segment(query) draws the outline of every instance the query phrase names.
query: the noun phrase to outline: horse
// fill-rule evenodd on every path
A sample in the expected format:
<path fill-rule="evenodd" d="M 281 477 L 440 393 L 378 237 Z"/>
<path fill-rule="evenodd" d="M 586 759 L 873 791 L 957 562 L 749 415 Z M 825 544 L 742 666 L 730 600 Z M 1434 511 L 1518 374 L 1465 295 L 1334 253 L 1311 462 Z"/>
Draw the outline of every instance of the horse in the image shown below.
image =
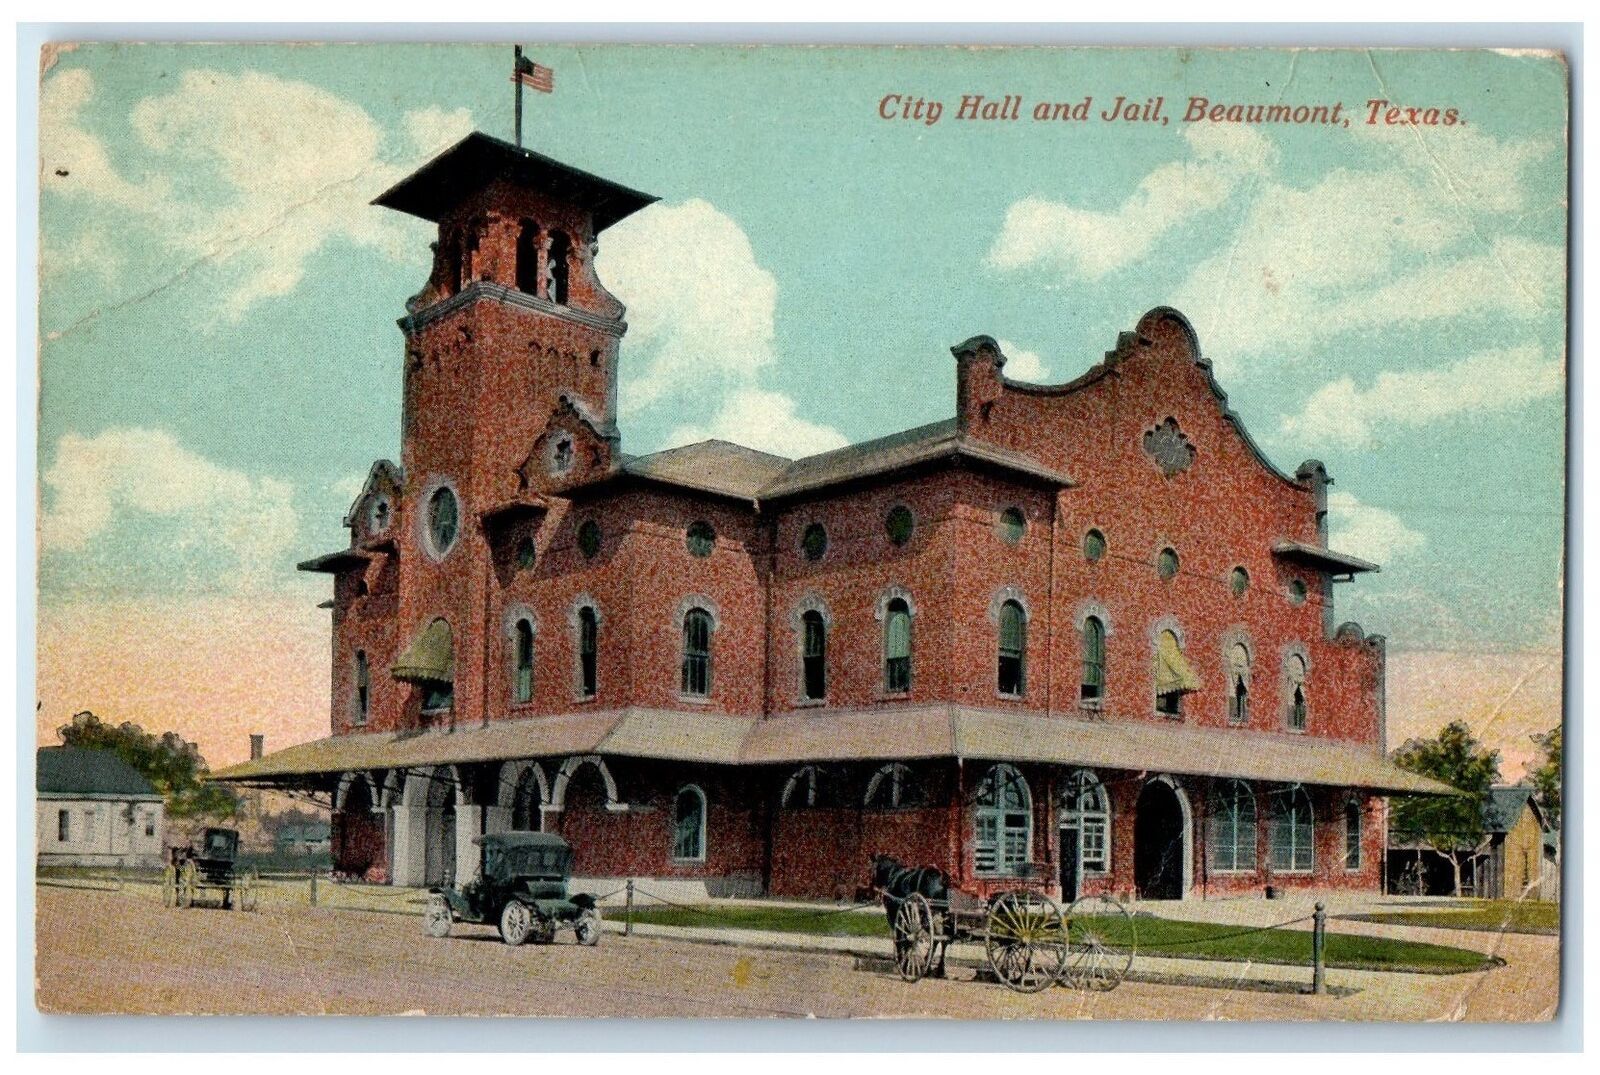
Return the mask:
<path fill-rule="evenodd" d="M 883 896 L 886 916 L 893 934 L 897 915 L 904 901 L 912 895 L 920 894 L 932 904 L 936 912 L 948 915 L 950 888 L 947 876 L 935 866 L 907 867 L 891 856 L 878 852 L 871 857 L 871 875 L 870 888 Z M 948 939 L 937 927 L 934 942 L 936 954 L 935 975 L 945 977 L 945 953 Z"/>

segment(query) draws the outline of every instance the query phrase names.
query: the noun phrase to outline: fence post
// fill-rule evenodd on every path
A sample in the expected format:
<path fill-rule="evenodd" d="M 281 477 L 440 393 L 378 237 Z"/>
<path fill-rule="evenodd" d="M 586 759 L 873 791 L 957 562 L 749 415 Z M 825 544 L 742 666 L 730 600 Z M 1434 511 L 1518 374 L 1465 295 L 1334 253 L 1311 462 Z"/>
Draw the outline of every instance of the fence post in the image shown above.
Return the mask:
<path fill-rule="evenodd" d="M 317 887 L 318 876 L 317 871 L 312 870 L 310 876 L 310 881 L 309 898 L 310 906 L 315 907 L 318 903 L 318 885 Z"/>
<path fill-rule="evenodd" d="M 1313 968 L 1312 993 L 1316 995 L 1325 995 L 1327 991 L 1325 977 L 1326 912 L 1324 903 L 1319 901 L 1314 905 L 1312 946 L 1313 950 Z"/>
<path fill-rule="evenodd" d="M 630 877 L 626 882 L 625 924 L 624 931 L 624 937 L 631 937 L 634 897 L 634 880 Z"/>

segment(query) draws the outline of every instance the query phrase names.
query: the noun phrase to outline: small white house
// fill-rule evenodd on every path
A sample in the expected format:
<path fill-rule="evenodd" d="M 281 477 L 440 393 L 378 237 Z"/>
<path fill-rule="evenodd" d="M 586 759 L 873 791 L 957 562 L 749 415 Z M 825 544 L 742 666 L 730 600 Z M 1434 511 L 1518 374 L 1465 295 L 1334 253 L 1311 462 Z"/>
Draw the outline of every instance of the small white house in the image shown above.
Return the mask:
<path fill-rule="evenodd" d="M 163 850 L 164 802 L 149 782 L 140 773 L 113 752 L 66 747 L 46 747 L 37 751 L 36 801 L 38 866 L 63 865 L 108 866 L 160 866 Z"/>

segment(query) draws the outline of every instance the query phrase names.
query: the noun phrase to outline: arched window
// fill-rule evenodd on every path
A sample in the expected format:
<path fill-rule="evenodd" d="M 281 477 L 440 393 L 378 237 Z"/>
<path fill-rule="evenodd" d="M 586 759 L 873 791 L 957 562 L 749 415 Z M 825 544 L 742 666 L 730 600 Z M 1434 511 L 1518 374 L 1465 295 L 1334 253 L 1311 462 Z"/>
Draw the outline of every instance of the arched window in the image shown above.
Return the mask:
<path fill-rule="evenodd" d="M 524 704 L 532 701 L 534 689 L 534 632 L 530 620 L 518 618 L 514 628 L 513 653 L 513 698 L 515 703 Z"/>
<path fill-rule="evenodd" d="M 548 250 L 548 260 L 547 273 L 549 284 L 547 298 L 556 304 L 566 304 L 568 300 L 569 285 L 569 257 L 571 250 L 571 243 L 565 233 L 557 231 L 553 233 Z"/>
<path fill-rule="evenodd" d="M 866 809 L 895 809 L 917 807 L 926 805 L 926 797 L 920 782 L 916 780 L 910 768 L 900 763 L 891 763 L 878 769 L 868 782 L 864 802 Z"/>
<path fill-rule="evenodd" d="M 1082 669 L 1080 691 L 1080 698 L 1087 702 L 1097 702 L 1105 696 L 1105 626 L 1099 618 L 1091 616 L 1084 620 L 1082 632 Z"/>
<path fill-rule="evenodd" d="M 677 794 L 674 805 L 672 859 L 680 861 L 703 861 L 705 857 L 706 831 L 706 803 L 704 793 L 693 784 L 682 788 Z"/>
<path fill-rule="evenodd" d="M 709 695 L 711 675 L 711 650 L 712 618 L 706 610 L 698 608 L 688 610 L 683 622 L 683 651 L 681 677 L 681 694 L 694 697 L 705 697 Z"/>
<path fill-rule="evenodd" d="M 836 805 L 833 783 L 818 765 L 804 765 L 791 774 L 784 786 L 780 802 L 782 807 L 790 809 L 803 808 L 830 807 Z"/>
<path fill-rule="evenodd" d="M 1228 699 L 1228 718 L 1231 723 L 1244 724 L 1249 720 L 1249 655 L 1247 647 L 1242 643 L 1235 643 L 1228 650 L 1228 665 L 1230 688 Z"/>
<path fill-rule="evenodd" d="M 1247 784 L 1237 780 L 1213 782 L 1207 809 L 1206 840 L 1208 869 L 1219 872 L 1255 871 L 1257 863 L 1257 819 L 1254 798 Z"/>
<path fill-rule="evenodd" d="M 999 617 L 998 677 L 998 691 L 1004 695 L 1019 697 L 1025 693 L 1026 657 L 1026 616 L 1020 604 L 1014 600 L 1007 600 L 1001 607 Z"/>
<path fill-rule="evenodd" d="M 516 258 L 515 273 L 516 289 L 529 295 L 537 293 L 538 270 L 537 266 L 538 242 L 538 225 L 534 220 L 523 219 L 520 223 L 515 252 Z"/>
<path fill-rule="evenodd" d="M 1310 798 L 1301 785 L 1294 785 L 1278 792 L 1274 797 L 1272 822 L 1269 834 L 1271 867 L 1275 872 L 1310 873 L 1314 864 L 1314 825 Z"/>
<path fill-rule="evenodd" d="M 369 662 L 364 650 L 358 650 L 355 655 L 355 724 L 362 725 L 367 723 L 370 707 L 370 697 Z"/>
<path fill-rule="evenodd" d="M 827 631 L 824 617 L 820 611 L 813 609 L 802 614 L 802 679 L 803 697 L 807 700 L 820 700 L 826 697 L 826 667 Z"/>
<path fill-rule="evenodd" d="M 975 869 L 978 874 L 1017 874 L 1029 862 L 1032 836 L 1031 797 L 1025 779 L 1013 766 L 1002 764 L 991 768 L 981 782 L 976 799 Z"/>
<path fill-rule="evenodd" d="M 1161 631 L 1157 638 L 1156 673 L 1155 677 L 1156 711 L 1161 714 L 1174 717 L 1182 716 L 1182 700 L 1184 695 L 1199 689 L 1199 682 L 1183 655 L 1181 644 L 1174 630 L 1167 629 Z"/>
<path fill-rule="evenodd" d="M 1304 658 L 1297 654 L 1291 654 L 1286 660 L 1286 674 L 1288 694 L 1287 724 L 1291 731 L 1306 731 L 1308 720 L 1308 709 L 1305 683 L 1307 670 Z"/>
<path fill-rule="evenodd" d="M 1104 873 L 1110 870 L 1110 826 L 1109 803 L 1103 783 L 1089 770 L 1078 770 L 1069 776 L 1060 794 L 1059 821 L 1062 830 L 1076 830 L 1078 842 L 1078 860 L 1085 873 Z"/>
<path fill-rule="evenodd" d="M 511 824 L 512 829 L 518 831 L 540 831 L 542 827 L 542 813 L 540 809 L 540 792 L 535 769 L 529 765 L 519 774 L 513 797 Z"/>
<path fill-rule="evenodd" d="M 586 605 L 578 611 L 579 693 L 581 698 L 594 698 L 597 693 L 598 620 L 594 607 Z"/>
<path fill-rule="evenodd" d="M 912 628 L 910 608 L 905 600 L 897 597 L 890 600 L 886 606 L 885 621 L 885 690 L 889 693 L 906 693 L 911 689 Z"/>
<path fill-rule="evenodd" d="M 1359 871 L 1362 865 L 1362 810 L 1360 802 L 1354 798 L 1346 802 L 1344 809 L 1344 868 L 1348 871 Z"/>

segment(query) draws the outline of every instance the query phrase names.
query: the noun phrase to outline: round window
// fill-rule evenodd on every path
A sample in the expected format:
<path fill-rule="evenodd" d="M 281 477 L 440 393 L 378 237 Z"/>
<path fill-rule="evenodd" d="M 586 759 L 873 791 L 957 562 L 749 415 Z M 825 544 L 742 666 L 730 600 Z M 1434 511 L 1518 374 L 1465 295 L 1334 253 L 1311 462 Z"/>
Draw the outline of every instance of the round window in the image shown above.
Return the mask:
<path fill-rule="evenodd" d="M 809 561 L 818 561 L 825 555 L 828 545 L 828 535 L 823 523 L 812 523 L 804 530 L 801 541 L 801 547 L 805 558 Z"/>
<path fill-rule="evenodd" d="M 1104 557 L 1107 549 L 1106 540 L 1102 532 L 1097 529 L 1090 529 L 1084 537 L 1084 555 L 1089 562 L 1097 562 Z"/>
<path fill-rule="evenodd" d="M 1288 590 L 1291 602 L 1294 606 L 1299 606 L 1304 604 L 1307 598 L 1307 588 L 1304 582 L 1299 579 L 1293 579 L 1289 584 Z"/>
<path fill-rule="evenodd" d="M 516 566 L 522 570 L 531 569 L 536 563 L 536 548 L 533 539 L 529 537 L 524 537 L 516 548 L 515 558 Z"/>
<path fill-rule="evenodd" d="M 893 544 L 901 547 L 908 542 L 914 529 L 914 520 L 910 509 L 902 505 L 897 505 L 888 512 L 885 522 L 886 533 Z"/>
<path fill-rule="evenodd" d="M 434 554 L 442 556 L 452 548 L 458 536 L 460 509 L 456 494 L 449 487 L 440 487 L 431 496 L 428 503 L 428 534 Z"/>
<path fill-rule="evenodd" d="M 1250 581 L 1248 572 L 1241 566 L 1233 569 L 1230 576 L 1230 587 L 1234 596 L 1239 597 L 1243 596 L 1249 588 Z"/>
<path fill-rule="evenodd" d="M 1021 541 L 1026 531 L 1026 520 L 1022 511 L 1016 507 L 1010 507 L 1001 512 L 998 521 L 998 534 L 1005 543 L 1015 545 Z"/>
<path fill-rule="evenodd" d="M 708 557 L 714 549 L 716 538 L 715 530 L 710 524 L 702 520 L 691 523 L 686 532 L 686 545 L 689 552 L 696 557 Z"/>
<path fill-rule="evenodd" d="M 1158 558 L 1158 570 L 1160 577 L 1164 580 L 1171 580 L 1179 571 L 1179 558 L 1174 549 L 1168 547 L 1161 551 Z"/>
<path fill-rule="evenodd" d="M 592 520 L 587 520 L 579 526 L 577 534 L 577 542 L 580 551 L 585 558 L 592 559 L 599 551 L 601 544 L 601 531 L 598 523 Z"/>

